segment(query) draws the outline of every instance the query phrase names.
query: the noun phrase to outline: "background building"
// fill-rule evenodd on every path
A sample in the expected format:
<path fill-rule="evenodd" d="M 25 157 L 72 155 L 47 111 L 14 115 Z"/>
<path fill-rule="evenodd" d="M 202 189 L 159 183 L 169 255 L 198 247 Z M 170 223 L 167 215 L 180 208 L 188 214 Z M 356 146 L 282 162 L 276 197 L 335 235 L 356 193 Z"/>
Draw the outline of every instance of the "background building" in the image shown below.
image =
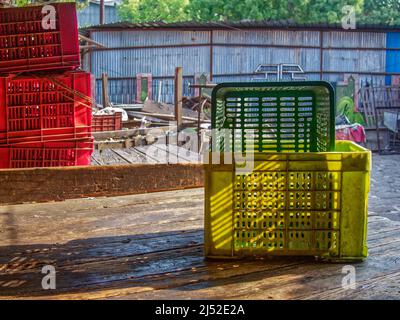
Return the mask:
<path fill-rule="evenodd" d="M 188 83 L 194 83 L 195 75 L 199 73 L 207 73 L 214 83 L 224 82 L 247 81 L 262 76 L 254 72 L 259 64 L 295 63 L 302 67 L 308 80 L 326 80 L 334 83 L 343 81 L 345 74 L 355 74 L 358 82 L 362 85 L 367 81 L 376 84 L 390 84 L 400 73 L 400 27 L 374 26 L 359 26 L 354 30 L 343 30 L 340 25 L 302 25 L 290 23 L 250 22 L 222 23 L 144 23 L 140 24 L 118 23 L 95 26 L 86 29 L 87 35 L 106 46 L 106 49 L 94 50 L 84 56 L 85 67 L 93 73 L 97 80 L 96 97 L 101 103 L 101 75 L 106 72 L 109 77 L 109 92 L 112 103 L 133 103 L 136 99 L 136 73 L 152 73 L 153 99 L 157 95 L 160 82 L 162 83 L 161 100 L 167 102 L 173 102 L 173 79 L 175 66 L 183 66 L 186 96 L 194 93 L 188 89 Z"/>

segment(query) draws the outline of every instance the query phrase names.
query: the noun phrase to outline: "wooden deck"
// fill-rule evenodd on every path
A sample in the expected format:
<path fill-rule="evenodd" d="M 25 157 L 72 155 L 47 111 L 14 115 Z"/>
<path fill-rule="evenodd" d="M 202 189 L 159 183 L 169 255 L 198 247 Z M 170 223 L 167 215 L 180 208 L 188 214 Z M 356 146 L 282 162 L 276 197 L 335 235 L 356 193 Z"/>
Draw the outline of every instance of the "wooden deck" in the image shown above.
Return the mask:
<path fill-rule="evenodd" d="M 355 264 L 357 289 L 344 290 L 341 285 L 343 276 L 341 264 L 316 263 L 312 258 L 278 258 L 250 261 L 205 261 L 203 257 L 203 189 L 187 190 L 121 197 L 73 200 L 57 203 L 16 205 L 0 208 L 0 299 L 177 299 L 370 299 L 400 299 L 400 222 L 374 214 L 370 216 L 368 240 L 370 257 L 364 262 Z M 43 290 L 41 286 L 42 277 L 41 270 L 44 265 L 54 265 L 57 273 L 57 290 Z"/>
<path fill-rule="evenodd" d="M 95 150 L 92 156 L 92 165 L 114 165 L 123 164 L 146 163 L 157 163 L 161 164 L 176 163 L 200 163 L 202 159 L 198 153 L 193 152 L 181 147 L 177 147 L 173 145 L 168 146 L 159 144 L 152 144 L 154 145 L 120 149 L 112 148 L 99 151 L 100 150 Z"/>

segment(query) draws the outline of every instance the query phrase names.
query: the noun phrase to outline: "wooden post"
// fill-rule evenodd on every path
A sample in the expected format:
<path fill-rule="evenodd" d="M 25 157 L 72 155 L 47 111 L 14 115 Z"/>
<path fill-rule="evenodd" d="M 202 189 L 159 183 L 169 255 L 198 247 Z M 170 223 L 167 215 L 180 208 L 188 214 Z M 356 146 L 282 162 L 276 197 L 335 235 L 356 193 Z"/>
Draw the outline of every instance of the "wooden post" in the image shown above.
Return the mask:
<path fill-rule="evenodd" d="M 109 107 L 110 105 L 109 97 L 108 92 L 108 75 L 105 73 L 103 73 L 102 76 L 102 96 L 103 108 Z"/>
<path fill-rule="evenodd" d="M 157 102 L 159 102 L 160 104 L 161 100 L 162 90 L 162 86 L 163 82 L 161 81 L 159 81 L 158 91 Z"/>
<path fill-rule="evenodd" d="M 99 23 L 100 25 L 105 24 L 105 2 L 104 0 L 100 0 L 100 19 Z"/>
<path fill-rule="evenodd" d="M 376 101 L 375 93 L 377 93 L 377 90 L 374 90 L 373 84 L 371 83 L 372 102 L 373 102 L 374 113 L 376 128 L 377 143 L 378 153 L 381 154 L 380 137 L 379 131 L 380 129 L 379 120 L 379 116 L 377 108 L 378 107 Z"/>
<path fill-rule="evenodd" d="M 175 120 L 177 123 L 178 131 L 182 124 L 182 106 L 183 86 L 183 71 L 182 67 L 177 67 L 175 71 L 175 81 L 174 88 L 175 108 Z"/>
<path fill-rule="evenodd" d="M 322 31 L 320 31 L 319 42 L 320 40 L 320 49 L 319 47 L 320 55 L 320 71 L 319 69 L 320 76 L 320 80 L 324 79 L 323 78 L 323 67 L 324 63 L 323 48 L 324 36 L 324 32 Z"/>
<path fill-rule="evenodd" d="M 209 55 L 210 63 L 210 71 L 209 69 L 210 74 L 209 75 L 210 81 L 213 81 L 213 69 L 214 59 L 213 55 L 214 49 L 213 42 L 214 44 L 213 34 L 213 30 L 210 30 L 210 57 Z"/>

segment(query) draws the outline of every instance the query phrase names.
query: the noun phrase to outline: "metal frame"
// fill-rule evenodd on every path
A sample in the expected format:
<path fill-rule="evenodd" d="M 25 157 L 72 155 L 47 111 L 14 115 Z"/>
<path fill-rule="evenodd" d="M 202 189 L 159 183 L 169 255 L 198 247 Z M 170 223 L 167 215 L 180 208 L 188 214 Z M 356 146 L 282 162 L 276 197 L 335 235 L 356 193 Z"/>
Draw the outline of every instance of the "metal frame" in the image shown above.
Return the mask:
<path fill-rule="evenodd" d="M 395 112 L 397 116 L 397 121 L 395 131 L 393 131 L 385 125 L 384 121 L 383 124 L 387 130 L 387 134 L 386 145 L 383 147 L 387 148 L 386 147 L 388 143 L 390 146 L 391 140 L 391 136 L 393 136 L 394 144 L 396 144 L 396 142 L 400 143 L 400 124 L 399 126 L 400 118 L 400 106 L 396 107 L 378 108 L 378 109 L 382 110 L 384 117 L 385 110 L 396 111 L 398 112 Z M 388 154 L 400 154 L 400 148 L 396 148 L 396 146 L 394 146 L 394 150 L 392 151 L 381 150 L 379 146 L 378 152 L 383 155 Z M 379 130 L 377 130 L 377 136 L 379 140 Z"/>
<path fill-rule="evenodd" d="M 388 154 L 382 148 L 380 140 L 381 135 L 380 131 L 386 128 L 383 124 L 383 115 L 384 111 L 400 111 L 400 88 L 389 86 L 370 86 L 361 88 L 357 93 L 360 97 L 360 101 L 363 105 L 362 112 L 366 121 L 368 128 L 376 130 L 377 146 L 379 154 Z"/>

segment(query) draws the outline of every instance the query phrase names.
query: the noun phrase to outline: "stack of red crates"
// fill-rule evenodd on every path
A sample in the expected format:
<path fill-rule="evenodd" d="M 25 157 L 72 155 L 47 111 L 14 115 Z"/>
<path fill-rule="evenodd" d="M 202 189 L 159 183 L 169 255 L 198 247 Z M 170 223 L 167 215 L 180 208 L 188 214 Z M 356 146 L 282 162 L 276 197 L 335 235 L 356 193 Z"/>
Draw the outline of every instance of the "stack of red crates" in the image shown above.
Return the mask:
<path fill-rule="evenodd" d="M 74 3 L 59 3 L 46 6 L 0 9 L 0 168 L 52 167 L 61 166 L 90 165 L 93 149 L 92 126 L 92 76 L 88 73 L 76 70 L 80 67 L 80 60 L 76 8 Z"/>
<path fill-rule="evenodd" d="M 108 115 L 94 115 L 92 119 L 92 128 L 93 132 L 113 131 L 117 131 L 122 129 L 122 113 L 118 112 L 114 113 L 116 114 Z"/>

